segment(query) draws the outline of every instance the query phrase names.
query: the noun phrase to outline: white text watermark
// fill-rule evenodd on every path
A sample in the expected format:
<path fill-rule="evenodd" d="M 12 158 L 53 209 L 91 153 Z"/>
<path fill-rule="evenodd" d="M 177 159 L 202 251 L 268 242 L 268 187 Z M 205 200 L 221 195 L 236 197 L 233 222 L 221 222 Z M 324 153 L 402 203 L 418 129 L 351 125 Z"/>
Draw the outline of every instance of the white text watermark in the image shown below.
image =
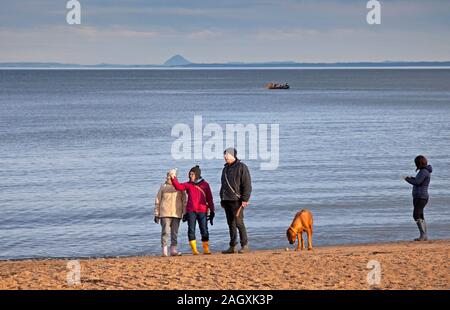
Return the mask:
<path fill-rule="evenodd" d="M 370 260 L 367 264 L 366 268 L 370 269 L 369 273 L 367 275 L 367 283 L 371 286 L 379 286 L 381 283 L 381 265 L 379 261 L 375 260 Z"/>
<path fill-rule="evenodd" d="M 81 24 L 81 5 L 79 1 L 75 0 L 71 0 L 67 2 L 66 7 L 69 11 L 67 13 L 66 18 L 66 22 L 70 25 L 77 25 Z"/>
<path fill-rule="evenodd" d="M 77 260 L 72 260 L 67 262 L 67 269 L 68 269 L 66 277 L 66 281 L 68 286 L 80 285 L 81 283 L 81 266 L 79 261 Z"/>
<path fill-rule="evenodd" d="M 279 162 L 279 124 L 226 124 L 225 128 L 217 123 L 210 123 L 203 125 L 203 116 L 197 115 L 194 118 L 193 131 L 188 124 L 180 123 L 176 124 L 172 127 L 171 136 L 178 138 L 172 143 L 171 152 L 172 158 L 176 160 L 202 160 L 223 159 L 223 153 L 226 148 L 231 147 L 235 147 L 238 151 L 238 157 L 242 159 L 257 160 L 261 161 L 260 166 L 260 170 L 274 170 L 278 168 Z"/>
<path fill-rule="evenodd" d="M 366 20 L 369 25 L 380 25 L 381 23 L 381 4 L 379 1 L 375 0 L 371 0 L 367 2 L 366 8 L 370 11 L 367 13 Z"/>

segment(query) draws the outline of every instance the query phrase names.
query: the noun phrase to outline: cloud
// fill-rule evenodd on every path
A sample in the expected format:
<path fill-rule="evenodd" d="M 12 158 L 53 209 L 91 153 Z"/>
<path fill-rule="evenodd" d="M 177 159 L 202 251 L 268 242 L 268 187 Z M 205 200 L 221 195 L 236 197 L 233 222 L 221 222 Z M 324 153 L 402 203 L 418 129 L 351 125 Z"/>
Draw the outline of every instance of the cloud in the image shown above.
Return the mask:
<path fill-rule="evenodd" d="M 54 29 L 61 31 L 67 31 L 73 35 L 78 35 L 88 37 L 96 38 L 114 37 L 118 39 L 123 38 L 139 38 L 146 39 L 150 38 L 155 37 L 162 34 L 155 31 L 141 31 L 130 29 L 125 29 L 119 26 L 115 26 L 104 29 L 94 27 L 90 26 L 81 26 L 77 27 L 57 27 Z"/>
<path fill-rule="evenodd" d="M 364 0 L 236 0 L 219 1 L 199 0 L 135 0 L 131 1 L 115 0 L 82 0 L 82 26 L 68 26 L 65 21 L 65 0 L 23 0 L 18 1 L 2 1 L 0 15 L 0 62 L 11 61 L 54 61 L 88 63 L 110 62 L 115 63 L 160 63 L 174 54 L 180 53 L 195 62 L 291 60 L 306 61 L 344 61 L 402 59 L 449 60 L 450 56 L 449 40 L 445 40 L 450 30 L 450 0 L 398 0 L 382 1 L 382 26 L 368 26 L 365 17 L 367 11 Z"/>
<path fill-rule="evenodd" d="M 225 36 L 225 34 L 221 32 L 214 31 L 208 30 L 202 30 L 200 31 L 196 31 L 188 33 L 187 36 L 188 38 L 197 40 L 201 40 L 218 39 Z"/>

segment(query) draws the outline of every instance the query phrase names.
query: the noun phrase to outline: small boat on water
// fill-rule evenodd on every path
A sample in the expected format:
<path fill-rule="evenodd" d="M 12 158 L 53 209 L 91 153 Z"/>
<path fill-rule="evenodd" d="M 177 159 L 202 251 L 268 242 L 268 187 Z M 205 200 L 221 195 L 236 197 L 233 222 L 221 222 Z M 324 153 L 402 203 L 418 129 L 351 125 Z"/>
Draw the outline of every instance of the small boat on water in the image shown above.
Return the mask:
<path fill-rule="evenodd" d="M 271 89 L 289 89 L 290 87 L 288 83 L 268 83 L 267 85 L 266 83 L 266 88 Z"/>

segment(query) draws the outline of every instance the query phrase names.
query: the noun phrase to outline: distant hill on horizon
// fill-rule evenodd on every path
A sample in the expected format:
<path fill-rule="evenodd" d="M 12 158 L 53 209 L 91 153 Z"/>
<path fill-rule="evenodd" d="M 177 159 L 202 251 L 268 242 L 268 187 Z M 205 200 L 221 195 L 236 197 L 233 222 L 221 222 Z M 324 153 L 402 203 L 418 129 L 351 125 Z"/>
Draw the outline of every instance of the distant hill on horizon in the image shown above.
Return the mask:
<path fill-rule="evenodd" d="M 171 57 L 161 65 L 151 64 L 137 64 L 133 65 L 115 64 L 107 64 L 105 63 L 92 65 L 72 64 L 68 64 L 53 62 L 22 62 L 0 63 L 0 68 L 89 68 L 139 68 L 143 69 L 148 68 L 266 68 L 271 68 L 275 67 L 284 68 L 334 68 L 379 67 L 450 67 L 450 61 L 401 61 L 365 62 L 345 62 L 323 63 L 303 63 L 291 61 L 277 61 L 249 63 L 243 62 L 211 63 L 195 63 L 191 62 L 181 55 L 178 54 Z"/>
<path fill-rule="evenodd" d="M 188 65 L 192 64 L 192 63 L 182 56 L 178 54 L 174 56 L 173 56 L 163 63 L 164 66 L 181 66 Z"/>

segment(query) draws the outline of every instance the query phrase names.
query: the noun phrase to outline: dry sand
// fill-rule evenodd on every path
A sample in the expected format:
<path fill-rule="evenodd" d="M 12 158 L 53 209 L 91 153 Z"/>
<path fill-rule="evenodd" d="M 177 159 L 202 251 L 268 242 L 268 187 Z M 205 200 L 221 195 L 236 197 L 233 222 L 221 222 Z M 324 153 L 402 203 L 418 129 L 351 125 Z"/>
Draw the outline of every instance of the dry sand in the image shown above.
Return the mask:
<path fill-rule="evenodd" d="M 407 242 L 361 245 L 348 245 L 316 248 L 312 251 L 297 251 L 283 249 L 256 251 L 246 254 L 225 255 L 221 254 L 192 256 L 188 255 L 166 258 L 152 256 L 123 258 L 80 259 L 81 273 L 81 285 L 67 285 L 67 260 L 44 260 L 0 261 L 0 289 L 178 289 L 187 290 L 210 289 L 247 289 L 251 290 L 280 289 L 443 289 L 450 289 L 449 257 L 450 249 L 450 240 L 423 242 Z M 381 269 L 381 284 L 372 286 L 367 283 L 367 275 L 371 270 L 366 267 L 370 260 L 379 261 Z"/>

